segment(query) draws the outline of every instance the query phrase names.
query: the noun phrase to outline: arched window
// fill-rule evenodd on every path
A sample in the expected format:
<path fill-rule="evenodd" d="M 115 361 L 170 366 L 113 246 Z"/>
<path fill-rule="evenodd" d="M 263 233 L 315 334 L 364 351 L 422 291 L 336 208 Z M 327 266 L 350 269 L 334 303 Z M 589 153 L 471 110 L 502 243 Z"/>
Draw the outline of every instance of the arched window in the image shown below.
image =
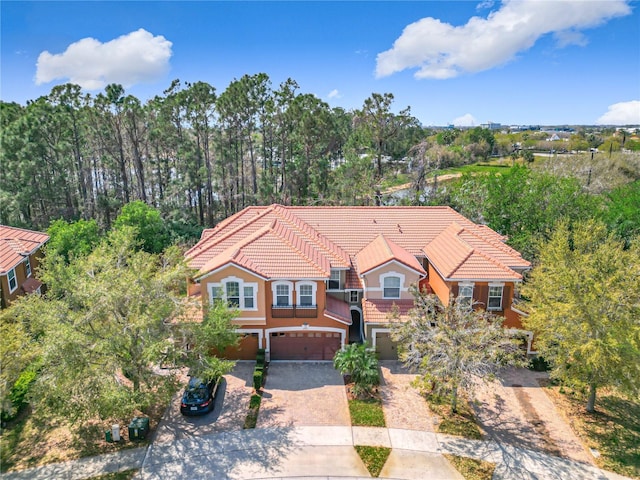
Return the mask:
<path fill-rule="evenodd" d="M 296 304 L 299 306 L 310 307 L 316 305 L 316 294 L 317 286 L 315 282 L 296 282 Z"/>
<path fill-rule="evenodd" d="M 284 281 L 279 281 L 272 284 L 273 304 L 275 306 L 282 307 L 293 306 L 292 297 L 293 286 L 292 282 Z"/>

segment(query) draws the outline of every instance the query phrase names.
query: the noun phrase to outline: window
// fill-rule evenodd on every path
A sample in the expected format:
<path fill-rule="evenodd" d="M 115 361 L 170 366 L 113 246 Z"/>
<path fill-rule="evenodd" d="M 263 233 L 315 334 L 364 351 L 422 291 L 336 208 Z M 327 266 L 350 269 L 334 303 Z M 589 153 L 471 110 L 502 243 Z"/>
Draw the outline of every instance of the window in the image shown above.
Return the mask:
<path fill-rule="evenodd" d="M 257 283 L 245 283 L 242 279 L 235 277 L 229 277 L 222 280 L 221 283 L 209 284 L 210 298 L 212 304 L 217 300 L 226 301 L 228 305 L 243 310 L 257 310 Z"/>
<path fill-rule="evenodd" d="M 226 283 L 226 295 L 227 301 L 230 306 L 240 307 L 240 286 L 239 282 L 234 281 L 230 281 Z"/>
<path fill-rule="evenodd" d="M 383 298 L 400 298 L 400 293 L 401 281 L 400 277 L 394 276 L 388 276 L 383 279 Z"/>
<path fill-rule="evenodd" d="M 244 307 L 247 309 L 253 309 L 255 308 L 254 297 L 254 287 L 252 286 L 244 286 L 244 298 L 243 296 L 244 303 Z"/>
<path fill-rule="evenodd" d="M 26 257 L 25 262 L 25 267 L 26 277 L 30 277 L 32 273 L 29 257 Z"/>
<path fill-rule="evenodd" d="M 304 306 L 311 306 L 314 304 L 313 286 L 305 284 L 299 286 L 299 297 L 298 301 L 299 305 Z"/>
<path fill-rule="evenodd" d="M 223 300 L 224 296 L 223 291 L 221 286 L 215 286 L 215 285 L 211 287 L 211 302 L 213 303 L 218 300 Z"/>
<path fill-rule="evenodd" d="M 488 310 L 501 310 L 502 308 L 503 285 L 489 285 L 489 289 L 488 300 L 487 306 Z"/>
<path fill-rule="evenodd" d="M 473 292 L 474 284 L 460 284 L 458 292 L 458 301 L 460 305 L 465 304 L 470 307 L 473 302 Z"/>
<path fill-rule="evenodd" d="M 341 288 L 341 274 L 340 270 L 336 270 L 332 269 L 330 275 L 330 280 L 326 283 L 328 284 L 327 286 L 328 290 L 340 290 Z"/>
<path fill-rule="evenodd" d="M 289 290 L 289 286 L 285 284 L 280 284 L 276 286 L 276 306 L 287 306 L 291 304 L 289 300 L 290 296 Z"/>
<path fill-rule="evenodd" d="M 350 291 L 349 294 L 349 299 L 350 303 L 358 303 L 359 299 L 359 292 L 357 291 Z"/>
<path fill-rule="evenodd" d="M 17 281 L 16 277 L 15 268 L 11 270 L 10 270 L 7 275 L 8 280 L 9 290 L 10 293 L 17 289 Z"/>

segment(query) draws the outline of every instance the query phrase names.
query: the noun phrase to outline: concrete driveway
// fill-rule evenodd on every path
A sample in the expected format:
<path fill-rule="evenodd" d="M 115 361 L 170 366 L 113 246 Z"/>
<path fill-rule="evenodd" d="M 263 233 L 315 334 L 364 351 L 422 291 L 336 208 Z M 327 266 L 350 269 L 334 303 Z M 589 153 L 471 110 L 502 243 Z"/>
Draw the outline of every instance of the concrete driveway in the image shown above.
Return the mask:
<path fill-rule="evenodd" d="M 269 363 L 268 373 L 257 424 L 257 428 L 290 426 L 350 426 L 350 417 L 346 392 L 342 376 L 330 362 L 276 362 Z"/>
<path fill-rule="evenodd" d="M 156 431 L 154 442 L 161 443 L 184 439 L 192 437 L 242 429 L 248 410 L 249 399 L 252 393 L 252 378 L 255 362 L 238 362 L 230 374 L 224 376 L 224 380 L 219 387 L 215 402 L 215 406 L 212 412 L 202 416 L 186 417 L 180 413 L 180 403 L 183 390 L 181 389 L 174 397 L 170 406 L 161 420 Z"/>

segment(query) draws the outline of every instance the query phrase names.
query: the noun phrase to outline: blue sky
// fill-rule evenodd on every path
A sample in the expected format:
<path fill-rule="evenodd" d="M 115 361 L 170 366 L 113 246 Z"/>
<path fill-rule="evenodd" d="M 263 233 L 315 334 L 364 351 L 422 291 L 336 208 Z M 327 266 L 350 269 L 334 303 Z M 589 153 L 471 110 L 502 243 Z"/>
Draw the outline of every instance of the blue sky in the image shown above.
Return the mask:
<path fill-rule="evenodd" d="M 516 0 L 500 2 L 443 1 L 431 2 L 408 1 L 313 1 L 87 2 L 18 2 L 1 0 L 1 45 L 0 100 L 22 103 L 49 93 L 53 86 L 72 81 L 95 95 L 109 83 L 119 83 L 143 101 L 163 92 L 175 78 L 188 82 L 207 81 L 221 93 L 232 80 L 245 74 L 268 73 L 274 88 L 289 77 L 299 83 L 301 93 L 312 93 L 336 108 L 358 109 L 372 92 L 394 94 L 394 111 L 410 106 L 412 114 L 426 125 L 476 125 L 490 121 L 506 124 L 640 124 L 640 3 L 626 0 Z"/>

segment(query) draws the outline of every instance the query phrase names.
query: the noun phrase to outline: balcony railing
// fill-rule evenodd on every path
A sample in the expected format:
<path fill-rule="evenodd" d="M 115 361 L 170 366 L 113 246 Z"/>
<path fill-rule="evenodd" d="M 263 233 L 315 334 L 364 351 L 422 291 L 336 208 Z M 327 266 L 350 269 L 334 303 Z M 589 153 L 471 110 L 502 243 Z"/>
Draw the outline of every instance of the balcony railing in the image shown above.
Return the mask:
<path fill-rule="evenodd" d="M 296 305 L 286 305 L 282 306 L 272 305 L 272 317 L 275 318 L 317 318 L 317 305 L 304 306 Z"/>

